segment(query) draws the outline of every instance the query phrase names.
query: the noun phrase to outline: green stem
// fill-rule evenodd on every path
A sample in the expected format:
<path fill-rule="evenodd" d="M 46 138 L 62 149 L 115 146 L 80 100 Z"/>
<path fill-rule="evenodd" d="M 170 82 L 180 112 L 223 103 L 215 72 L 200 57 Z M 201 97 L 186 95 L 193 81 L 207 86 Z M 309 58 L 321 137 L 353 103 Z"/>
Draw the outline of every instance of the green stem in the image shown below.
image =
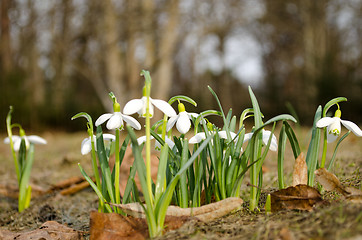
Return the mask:
<path fill-rule="evenodd" d="M 18 184 L 20 184 L 20 178 L 21 180 L 20 173 L 17 157 L 16 158 L 16 153 L 14 149 L 14 144 L 12 138 L 12 131 L 11 120 L 11 116 L 13 109 L 11 105 L 6 119 L 7 131 L 10 143 L 10 146 L 12 153 L 17 176 Z"/>
<path fill-rule="evenodd" d="M 145 123 L 146 125 L 145 129 L 146 133 L 146 162 L 146 179 L 150 202 L 153 207 L 152 183 L 151 176 L 151 146 L 150 131 L 151 127 L 150 120 L 150 108 L 149 110 L 150 102 L 151 83 L 151 79 L 148 72 L 144 72 L 147 74 L 145 75 L 146 81 L 145 85 L 146 93 L 146 119 Z"/>
<path fill-rule="evenodd" d="M 120 173 L 120 165 L 119 148 L 119 140 L 120 130 L 118 129 L 117 128 L 115 134 L 116 132 L 115 153 L 115 194 L 116 204 L 120 204 L 120 185 L 119 181 Z M 117 209 L 118 211 L 118 208 Z"/>
<path fill-rule="evenodd" d="M 323 130 L 324 141 L 323 139 L 323 151 L 322 153 L 321 166 L 319 167 L 324 168 L 326 159 L 327 149 L 327 131 L 325 127 Z"/>

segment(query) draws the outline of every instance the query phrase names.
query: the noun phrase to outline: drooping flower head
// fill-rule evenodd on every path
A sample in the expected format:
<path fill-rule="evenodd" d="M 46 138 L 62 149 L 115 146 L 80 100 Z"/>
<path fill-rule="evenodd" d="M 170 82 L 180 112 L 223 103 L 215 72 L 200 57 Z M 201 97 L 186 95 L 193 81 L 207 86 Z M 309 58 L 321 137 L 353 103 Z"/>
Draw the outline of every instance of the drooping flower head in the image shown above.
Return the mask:
<path fill-rule="evenodd" d="M 350 131 L 351 131 L 357 136 L 361 137 L 362 135 L 362 130 L 354 123 L 350 121 L 344 120 L 341 119 L 341 110 L 338 108 L 335 113 L 334 117 L 325 117 L 320 119 L 316 124 L 317 128 L 322 128 L 327 127 L 327 142 L 330 143 L 335 141 L 339 136 L 341 132 L 341 123 Z"/>
<path fill-rule="evenodd" d="M 138 113 L 140 117 L 146 117 L 146 109 L 147 101 L 146 92 L 146 88 L 143 88 L 143 97 L 140 99 L 135 99 L 131 100 L 124 106 L 123 113 L 127 115 L 131 115 L 135 113 Z M 153 99 L 149 96 L 149 111 L 150 117 L 153 117 L 154 111 L 154 106 L 156 107 L 169 117 L 175 116 L 177 115 L 174 109 L 165 101 L 157 99 Z"/>
<path fill-rule="evenodd" d="M 124 126 L 123 125 L 123 120 L 132 127 L 137 130 L 141 130 L 141 126 L 139 122 L 135 119 L 133 117 L 122 114 L 120 111 L 121 108 L 119 103 L 117 101 L 113 93 L 110 93 L 110 97 L 112 98 L 113 102 L 113 106 L 114 112 L 112 113 L 108 113 L 101 115 L 96 121 L 94 126 L 98 126 L 102 124 L 108 120 L 106 126 L 108 130 L 118 129 L 122 130 Z"/>
<path fill-rule="evenodd" d="M 94 143 L 95 141 L 96 143 L 96 139 L 95 135 L 92 135 L 92 137 L 85 138 L 82 142 L 81 145 L 81 154 L 84 155 L 88 154 L 92 149 L 92 139 Z M 103 140 L 111 142 L 116 140 L 115 136 L 111 134 L 103 134 Z M 97 151 L 97 149 L 96 144 L 94 145 L 95 151 Z"/>
<path fill-rule="evenodd" d="M 176 127 L 178 131 L 182 134 L 185 134 L 190 130 L 191 126 L 191 118 L 193 117 L 197 118 L 198 116 L 198 114 L 194 113 L 189 113 L 185 111 L 185 107 L 183 103 L 179 102 L 178 106 L 179 114 L 170 118 L 167 124 L 167 129 L 165 130 L 169 131 L 175 124 L 176 122 Z"/>
<path fill-rule="evenodd" d="M 262 129 L 262 140 L 264 145 L 267 145 L 271 134 L 271 131 L 266 130 Z M 269 149 L 272 151 L 277 151 L 277 147 L 278 148 L 276 136 L 273 133 L 272 137 L 271 142 Z M 255 133 L 246 133 L 244 137 L 244 143 L 252 138 L 252 135 Z"/>
<path fill-rule="evenodd" d="M 12 140 L 14 145 L 14 149 L 15 151 L 19 151 L 22 139 L 24 139 L 26 147 L 26 149 L 28 149 L 30 145 L 30 143 L 35 144 L 47 144 L 47 141 L 43 138 L 40 137 L 36 135 L 32 135 L 28 136 L 25 135 L 25 131 L 21 128 L 20 127 L 19 134 L 21 136 L 14 135 L 12 136 Z M 4 140 L 5 145 L 10 143 L 10 139 L 11 138 L 7 137 Z"/>

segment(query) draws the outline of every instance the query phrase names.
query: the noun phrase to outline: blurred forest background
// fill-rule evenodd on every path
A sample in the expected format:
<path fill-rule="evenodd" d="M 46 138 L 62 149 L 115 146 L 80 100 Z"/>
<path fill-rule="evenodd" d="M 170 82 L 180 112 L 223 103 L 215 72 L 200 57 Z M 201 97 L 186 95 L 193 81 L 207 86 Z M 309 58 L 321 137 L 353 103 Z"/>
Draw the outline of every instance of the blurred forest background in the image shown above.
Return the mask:
<path fill-rule="evenodd" d="M 295 109 L 302 124 L 311 125 L 317 105 L 323 105 L 333 97 L 344 96 L 348 98 L 348 103 L 342 103 L 342 118 L 362 124 L 362 0 L 354 0 L 161 0 L 1 0 L 0 57 L 0 130 L 5 131 L 5 118 L 11 104 L 15 108 L 13 120 L 36 130 L 49 128 L 69 130 L 84 130 L 84 122 L 70 121 L 71 116 L 82 111 L 89 112 L 94 119 L 106 111 L 113 111 L 108 92 L 113 90 L 122 107 L 130 99 L 141 97 L 144 79 L 139 75 L 142 69 L 149 70 L 153 80 L 152 97 L 167 100 L 174 95 L 184 94 L 196 100 L 200 106 L 196 109 L 186 106 L 191 112 L 217 108 L 216 102 L 207 89 L 207 85 L 211 86 L 219 96 L 225 110 L 231 107 L 238 116 L 244 108 L 251 107 L 247 86 L 252 86 L 266 119 L 278 114 L 289 112 L 288 106 Z"/>

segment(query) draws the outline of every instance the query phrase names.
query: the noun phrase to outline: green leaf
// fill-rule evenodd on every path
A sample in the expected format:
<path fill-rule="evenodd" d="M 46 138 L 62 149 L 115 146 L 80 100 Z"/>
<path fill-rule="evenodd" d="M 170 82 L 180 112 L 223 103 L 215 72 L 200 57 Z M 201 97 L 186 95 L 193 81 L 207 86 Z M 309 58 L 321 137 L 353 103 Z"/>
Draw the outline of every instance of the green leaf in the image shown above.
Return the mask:
<path fill-rule="evenodd" d="M 165 144 L 162 148 L 160 156 L 159 164 L 158 168 L 156 184 L 155 189 L 155 201 L 156 205 L 158 201 L 159 200 L 164 190 L 166 183 L 166 170 L 168 158 L 168 149 L 169 149 L 167 144 Z"/>
<path fill-rule="evenodd" d="M 328 166 L 328 170 L 330 170 L 333 165 L 336 155 L 338 148 L 340 144 L 351 132 L 352 131 L 349 131 L 341 137 L 337 143 L 334 151 L 332 157 Z"/>
<path fill-rule="evenodd" d="M 101 126 L 99 126 L 98 125 L 96 134 L 97 150 L 98 158 L 100 163 L 102 174 L 102 179 L 106 180 L 105 181 L 105 184 L 109 195 L 112 202 L 115 203 L 114 186 L 112 181 L 108 158 L 107 157 L 105 147 L 104 145 L 103 134 Z"/>
<path fill-rule="evenodd" d="M 176 175 L 171 181 L 169 185 L 167 187 L 165 192 L 156 206 L 155 210 L 155 214 L 157 217 L 157 224 L 162 227 L 163 226 L 166 215 L 167 209 L 171 201 L 173 193 L 178 181 L 181 176 L 193 163 L 197 157 L 203 150 L 208 144 L 212 138 L 212 134 L 205 139 L 197 150 L 190 158 L 181 168 Z"/>
<path fill-rule="evenodd" d="M 103 206 L 106 201 L 104 197 L 96 185 L 86 173 L 82 167 L 81 166 L 79 162 L 78 165 L 80 169 L 81 173 L 93 189 L 97 195 L 100 201 Z M 105 205 L 105 206 L 108 212 L 112 212 L 112 210 L 108 204 Z"/>
<path fill-rule="evenodd" d="M 284 121 L 280 133 L 279 137 L 278 150 L 278 177 L 279 189 L 283 189 L 284 187 L 284 160 L 286 144 L 287 135 L 286 132 L 286 127 L 284 123 Z"/>
<path fill-rule="evenodd" d="M 295 159 L 299 156 L 301 152 L 298 140 L 292 128 L 287 121 L 283 121 L 283 125 L 285 126 L 285 131 L 290 142 L 293 153 Z"/>
<path fill-rule="evenodd" d="M 23 211 L 25 209 L 26 203 L 30 200 L 27 200 L 28 196 L 27 195 L 27 190 L 29 186 L 29 183 L 30 175 L 34 159 L 34 146 L 31 142 L 29 148 L 27 155 L 23 172 L 22 171 L 21 179 L 19 187 L 19 212 Z M 30 193 L 28 192 L 28 194 L 32 194 Z"/>
<path fill-rule="evenodd" d="M 311 140 L 309 145 L 307 154 L 306 159 L 306 161 L 308 169 L 308 185 L 313 187 L 314 183 L 314 179 L 315 175 L 314 172 L 316 169 L 318 160 L 319 150 L 320 143 L 321 129 L 320 129 L 316 127 L 316 123 L 321 119 L 322 115 L 322 108 L 323 107 L 319 106 L 316 111 L 313 124 Z"/>

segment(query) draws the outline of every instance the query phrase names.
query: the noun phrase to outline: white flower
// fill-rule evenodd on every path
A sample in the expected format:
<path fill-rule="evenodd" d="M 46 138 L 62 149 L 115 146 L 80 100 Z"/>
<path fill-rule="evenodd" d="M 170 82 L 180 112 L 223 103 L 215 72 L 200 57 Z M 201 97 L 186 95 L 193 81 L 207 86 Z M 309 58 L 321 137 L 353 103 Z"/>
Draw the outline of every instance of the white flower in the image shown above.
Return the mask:
<path fill-rule="evenodd" d="M 193 117 L 197 118 L 198 116 L 198 114 L 194 113 L 189 113 L 185 111 L 185 108 L 183 104 L 181 103 L 180 102 L 178 106 L 179 110 L 179 114 L 175 116 L 173 116 L 168 120 L 167 127 L 166 131 L 169 131 L 175 124 L 176 122 L 176 127 L 178 131 L 182 134 L 186 134 L 189 131 L 191 127 L 191 123 L 190 119 Z"/>
<path fill-rule="evenodd" d="M 271 131 L 266 130 L 262 129 L 262 140 L 265 145 L 267 145 L 270 137 Z M 277 140 L 274 134 L 273 133 L 271 143 L 269 149 L 272 151 L 277 151 L 278 146 L 277 144 Z M 244 137 L 244 143 L 252 138 L 253 133 L 246 133 Z"/>
<path fill-rule="evenodd" d="M 122 129 L 123 127 L 123 120 L 132 127 L 137 130 L 139 130 L 141 129 L 141 125 L 140 124 L 137 120 L 130 116 L 125 115 L 120 112 L 116 112 L 112 113 L 107 113 L 102 115 L 96 120 L 95 125 L 96 126 L 98 126 L 108 120 L 107 124 L 106 125 L 107 129 L 111 130 L 114 129 Z"/>
<path fill-rule="evenodd" d="M 189 143 L 192 144 L 200 143 L 201 141 L 206 139 L 206 136 L 204 132 L 199 132 L 189 140 Z M 227 135 L 226 131 L 219 131 L 218 134 L 220 138 L 227 139 Z M 232 132 L 230 132 L 230 135 L 233 140 L 236 136 L 236 134 Z M 237 138 L 234 140 L 237 141 Z"/>
<path fill-rule="evenodd" d="M 165 137 L 165 141 L 170 148 L 171 150 L 175 145 L 175 144 L 171 139 L 166 136 Z M 138 145 L 140 145 L 145 142 L 146 142 L 146 136 L 142 136 L 137 139 Z M 157 140 L 155 144 L 155 149 L 159 150 L 161 149 L 161 145 Z M 152 136 L 150 136 L 150 139 L 154 139 L 154 137 Z M 160 134 L 157 135 L 161 136 Z"/>
<path fill-rule="evenodd" d="M 124 106 L 123 113 L 129 115 L 131 115 L 137 112 L 141 117 L 146 117 L 146 106 L 147 98 L 148 97 L 144 96 L 140 99 L 135 99 L 131 100 Z M 154 106 L 161 110 L 163 113 L 170 117 L 175 116 L 177 115 L 174 109 L 165 101 L 157 99 L 152 99 L 150 96 L 149 101 L 149 109 L 150 117 L 152 117 L 154 112 Z"/>
<path fill-rule="evenodd" d="M 83 140 L 81 144 L 81 154 L 84 155 L 88 154 L 91 151 L 92 147 L 91 141 L 91 137 L 88 137 Z M 115 141 L 115 136 L 111 134 L 103 134 L 103 139 L 107 141 Z M 96 142 L 96 138 L 93 134 L 93 141 Z M 96 144 L 94 144 L 95 150 L 97 150 L 96 148 Z"/>
<path fill-rule="evenodd" d="M 25 140 L 26 147 L 28 150 L 30 143 L 37 144 L 47 144 L 47 141 L 44 139 L 38 136 L 34 135 L 27 136 L 25 135 L 21 137 L 16 135 L 13 135 L 12 138 L 14 146 L 14 149 L 15 151 L 19 151 L 21 143 L 22 138 L 23 139 Z M 9 136 L 4 139 L 4 143 L 9 144 L 10 142 Z"/>
<path fill-rule="evenodd" d="M 343 121 L 340 117 L 341 115 L 340 110 L 337 110 L 335 116 L 336 117 L 325 117 L 320 119 L 315 125 L 319 128 L 327 127 L 327 142 L 329 143 L 334 141 L 337 139 L 341 132 L 341 123 L 350 131 L 351 131 L 357 136 L 361 137 L 362 135 L 362 130 L 354 123 L 350 121 L 344 120 Z"/>

